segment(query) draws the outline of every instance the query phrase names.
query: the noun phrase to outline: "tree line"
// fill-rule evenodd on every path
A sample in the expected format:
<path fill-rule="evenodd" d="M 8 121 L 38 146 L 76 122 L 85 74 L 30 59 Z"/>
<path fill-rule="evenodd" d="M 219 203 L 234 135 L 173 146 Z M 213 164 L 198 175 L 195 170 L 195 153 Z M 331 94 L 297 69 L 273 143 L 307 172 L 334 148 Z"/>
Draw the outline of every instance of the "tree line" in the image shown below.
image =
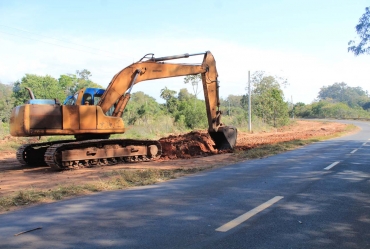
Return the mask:
<path fill-rule="evenodd" d="M 282 88 L 288 84 L 286 80 L 277 76 L 270 75 L 262 71 L 257 71 L 251 75 L 252 88 L 251 97 L 252 121 L 255 127 L 262 124 L 272 127 L 279 127 L 289 124 L 291 117 L 306 118 L 345 118 L 370 117 L 370 100 L 368 92 L 359 87 L 351 87 L 343 82 L 321 87 L 316 100 L 312 103 L 307 105 L 300 102 L 293 104 L 285 100 Z M 167 87 L 158 90 L 165 103 L 159 103 L 152 97 L 142 92 L 134 92 L 122 116 L 126 124 L 130 126 L 152 126 L 166 120 L 167 131 L 174 130 L 167 127 L 175 127 L 179 132 L 191 129 L 206 129 L 208 124 L 205 105 L 204 101 L 198 98 L 199 93 L 202 88 L 200 75 L 192 75 L 184 78 L 184 84 L 191 84 L 192 92 L 188 91 L 185 87 L 177 91 L 171 89 Z M 19 80 L 10 85 L 0 84 L 0 120 L 8 123 L 12 107 L 23 104 L 30 96 L 24 87 L 30 87 L 33 91 L 36 98 L 52 99 L 57 98 L 62 102 L 68 95 L 72 95 L 81 88 L 88 87 L 104 88 L 91 80 L 91 72 L 85 69 L 72 74 L 65 74 L 56 79 L 48 75 L 42 76 L 27 74 Z M 220 98 L 221 111 L 223 109 L 223 120 L 226 125 L 233 125 L 242 129 L 248 128 L 248 107 L 249 97 L 247 93 L 242 95 L 230 95 L 226 98 Z"/>
<path fill-rule="evenodd" d="M 310 104 L 309 105 L 299 102 L 295 104 L 292 111 L 295 116 L 305 118 L 370 118 L 370 97 L 368 92 L 359 87 L 349 87 L 344 81 L 327 86 L 323 86 L 320 90 L 318 94 L 317 100 Z"/>
<path fill-rule="evenodd" d="M 91 72 L 86 69 L 79 71 L 78 69 L 75 74 L 69 74 L 61 75 L 57 80 L 49 75 L 43 76 L 32 74 L 27 74 L 19 80 L 11 84 L 4 84 L 0 82 L 0 122 L 8 122 L 10 117 L 11 111 L 13 107 L 23 104 L 30 98 L 26 87 L 31 88 L 36 98 L 43 99 L 57 99 L 62 102 L 67 96 L 74 94 L 78 90 L 85 87 L 92 87 L 103 88 L 102 86 L 90 80 Z"/>
<path fill-rule="evenodd" d="M 184 84 L 191 84 L 193 90 L 191 94 L 185 87 L 177 92 L 168 88 L 159 89 L 161 98 L 166 102 L 164 104 L 160 104 L 152 97 L 142 92 L 133 93 L 130 101 L 123 114 L 123 118 L 128 125 L 143 124 L 149 124 L 155 120 L 163 118 L 165 116 L 173 119 L 173 125 L 186 129 L 207 128 L 207 120 L 205 102 L 197 97 L 202 89 L 200 75 L 191 75 L 184 78 Z M 10 85 L 0 84 L 0 93 L 1 97 L 0 106 L 0 118 L 2 122 L 8 122 L 12 108 L 23 103 L 29 99 L 29 94 L 25 87 L 31 88 L 36 98 L 51 99 L 57 98 L 61 103 L 68 96 L 73 94 L 80 89 L 86 87 L 91 87 L 104 88 L 91 80 L 91 72 L 85 69 L 72 74 L 65 74 L 56 79 L 49 75 L 43 76 L 32 74 L 27 74 L 19 80 Z M 259 119 L 269 125 L 277 127 L 289 123 L 288 103 L 284 101 L 284 96 L 281 88 L 282 84 L 277 77 L 271 76 L 259 71 L 252 75 L 253 90 L 252 94 L 253 98 L 253 110 L 252 119 Z M 228 124 L 238 125 L 238 126 L 247 124 L 247 111 L 248 95 L 231 95 L 224 99 L 220 99 L 221 107 Z"/>

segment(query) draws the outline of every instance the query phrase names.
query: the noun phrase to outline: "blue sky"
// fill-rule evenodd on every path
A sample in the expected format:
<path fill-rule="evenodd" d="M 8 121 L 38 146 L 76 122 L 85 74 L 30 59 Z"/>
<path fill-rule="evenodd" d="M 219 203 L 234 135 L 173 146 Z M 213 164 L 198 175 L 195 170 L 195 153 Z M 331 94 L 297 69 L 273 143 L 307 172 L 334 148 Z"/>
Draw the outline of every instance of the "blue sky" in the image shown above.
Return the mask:
<path fill-rule="evenodd" d="M 141 58 L 145 53 L 154 53 L 159 56 L 201 52 L 209 50 L 214 54 L 217 64 L 221 86 L 220 95 L 225 98 L 230 94 L 242 94 L 246 92 L 248 69 L 252 72 L 259 70 L 288 79 L 289 85 L 283 89 L 286 99 L 308 103 L 316 98 L 320 87 L 338 82 L 345 82 L 352 87 L 359 86 L 370 92 L 369 55 L 356 57 L 347 51 L 347 42 L 356 37 L 355 26 L 370 2 L 361 0 L 349 1 L 297 1 L 290 0 L 262 1 L 205 0 L 171 1 L 112 1 L 108 0 L 90 1 L 0 1 L 0 83 L 10 83 L 20 79 L 26 74 L 50 75 L 57 78 L 62 74 L 73 73 L 77 70 L 87 69 L 92 72 L 92 80 L 102 85 L 106 86 L 118 71 Z M 158 99 L 160 90 L 165 86 L 174 90 L 191 86 L 184 85 L 182 77 L 140 83 L 134 87 L 134 91 L 142 91 Z M 181 62 L 201 62 L 202 57 L 195 57 Z"/>

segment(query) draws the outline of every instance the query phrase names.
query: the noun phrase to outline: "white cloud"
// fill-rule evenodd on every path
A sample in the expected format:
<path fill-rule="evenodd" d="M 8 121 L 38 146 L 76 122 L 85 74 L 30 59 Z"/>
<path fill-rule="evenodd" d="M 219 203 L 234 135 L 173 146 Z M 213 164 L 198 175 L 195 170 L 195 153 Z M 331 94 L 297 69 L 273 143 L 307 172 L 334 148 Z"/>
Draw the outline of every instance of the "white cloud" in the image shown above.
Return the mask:
<path fill-rule="evenodd" d="M 144 54 L 152 52 L 157 56 L 163 56 L 187 53 L 196 53 L 210 50 L 215 56 L 221 86 L 220 95 L 225 98 L 230 94 L 239 95 L 245 93 L 248 79 L 248 70 L 252 71 L 261 70 L 287 78 L 290 84 L 284 91 L 287 99 L 293 98 L 294 102 L 302 102 L 309 103 L 315 99 L 320 87 L 338 82 L 345 82 L 351 86 L 359 86 L 366 90 L 370 91 L 369 84 L 370 76 L 367 72 L 369 58 L 365 56 L 355 57 L 350 54 L 337 55 L 337 61 L 301 53 L 266 50 L 259 48 L 254 48 L 231 42 L 208 39 L 197 38 L 177 39 L 163 38 L 141 39 L 125 39 L 116 37 L 94 38 L 72 37 L 68 38 L 73 44 L 47 39 L 42 42 L 33 40 L 25 42 L 25 40 L 5 36 L 0 41 L 0 53 L 3 57 L 0 61 L 0 82 L 5 83 L 13 82 L 20 79 L 27 73 L 43 75 L 49 74 L 56 78 L 62 74 L 73 73 L 77 70 L 86 69 L 92 71 L 92 80 L 106 87 L 113 76 L 119 71 L 133 62 L 139 60 Z M 183 77 L 151 81 L 139 84 L 134 87 L 134 91 L 142 91 L 158 99 L 160 90 L 166 86 L 171 89 L 178 90 L 185 87 L 192 91 L 191 87 L 183 84 Z M 195 63 L 201 63 L 202 55 L 188 59 L 178 60 L 178 62 Z M 84 44 L 84 46 L 78 46 L 74 44 Z"/>

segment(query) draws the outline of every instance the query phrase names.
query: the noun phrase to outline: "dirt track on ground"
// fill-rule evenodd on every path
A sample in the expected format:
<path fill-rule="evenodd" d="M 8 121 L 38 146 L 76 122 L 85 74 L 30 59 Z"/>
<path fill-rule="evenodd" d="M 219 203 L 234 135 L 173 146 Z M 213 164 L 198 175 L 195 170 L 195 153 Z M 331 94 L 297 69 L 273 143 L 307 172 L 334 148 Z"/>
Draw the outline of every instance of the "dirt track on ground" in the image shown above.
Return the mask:
<path fill-rule="evenodd" d="M 80 184 L 98 180 L 104 178 L 111 170 L 126 169 L 144 169 L 148 168 L 161 169 L 180 169 L 217 167 L 232 164 L 239 159 L 232 153 L 227 153 L 227 151 L 218 151 L 212 147 L 213 142 L 206 132 L 193 132 L 184 135 L 176 136 L 171 136 L 160 139 L 163 149 L 162 157 L 158 161 L 141 163 L 127 163 L 115 165 L 58 172 L 53 171 L 46 167 L 23 168 L 16 159 L 14 152 L 4 152 L 0 153 L 0 196 L 6 195 L 19 190 L 32 188 L 46 190 L 60 185 L 69 184 Z M 320 136 L 327 136 L 345 130 L 346 125 L 337 123 L 310 121 L 297 121 L 295 125 L 288 126 L 271 132 L 250 133 L 238 132 L 236 150 L 246 150 L 264 144 L 268 144 L 299 139 L 305 139 Z"/>

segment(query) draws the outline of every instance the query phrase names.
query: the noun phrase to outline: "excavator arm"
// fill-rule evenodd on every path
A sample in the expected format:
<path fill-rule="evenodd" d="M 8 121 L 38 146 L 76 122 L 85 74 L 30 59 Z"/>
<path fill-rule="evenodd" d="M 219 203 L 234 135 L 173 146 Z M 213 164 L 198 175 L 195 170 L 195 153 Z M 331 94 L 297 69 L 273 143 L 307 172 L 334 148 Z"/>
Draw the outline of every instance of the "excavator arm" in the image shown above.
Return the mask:
<path fill-rule="evenodd" d="M 237 131 L 235 127 L 229 126 L 223 126 L 220 120 L 222 112 L 218 109 L 220 105 L 219 96 L 216 63 L 212 53 L 208 51 L 204 53 L 179 55 L 156 58 L 151 53 L 151 57 L 145 56 L 139 61 L 125 68 L 115 75 L 106 90 L 98 104 L 105 114 L 115 103 L 116 105 L 113 116 L 121 116 L 130 96 L 130 92 L 134 84 L 136 84 L 142 81 L 164 78 L 201 74 L 208 121 L 208 130 L 216 145 L 220 149 L 234 148 L 236 141 Z M 202 65 L 193 64 L 165 63 L 164 61 L 189 57 L 204 54 Z"/>

